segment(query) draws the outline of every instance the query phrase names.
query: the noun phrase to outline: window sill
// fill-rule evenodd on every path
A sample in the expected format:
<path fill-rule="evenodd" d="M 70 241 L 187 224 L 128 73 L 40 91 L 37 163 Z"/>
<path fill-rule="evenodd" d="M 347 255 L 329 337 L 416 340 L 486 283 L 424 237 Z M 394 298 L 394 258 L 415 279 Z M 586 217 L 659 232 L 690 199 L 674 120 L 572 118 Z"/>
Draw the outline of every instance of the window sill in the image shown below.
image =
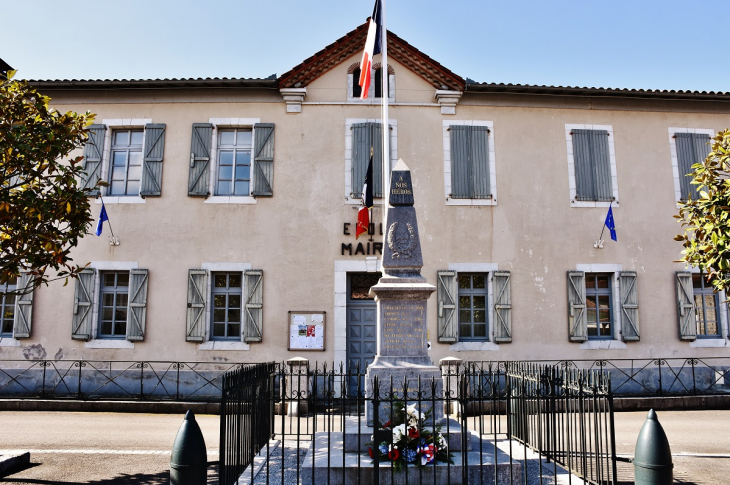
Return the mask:
<path fill-rule="evenodd" d="M 606 339 L 604 340 L 589 340 L 584 342 L 580 345 L 580 349 L 585 350 L 623 350 L 628 348 L 625 342 L 617 340 L 612 340 Z"/>
<path fill-rule="evenodd" d="M 85 348 L 98 349 L 134 349 L 134 343 L 126 340 L 118 339 L 94 339 L 85 343 Z"/>
<path fill-rule="evenodd" d="M 209 204 L 257 204 L 257 198 L 250 196 L 211 196 L 205 199 L 204 203 Z"/>
<path fill-rule="evenodd" d="M 449 206 L 493 206 L 497 205 L 497 199 L 455 199 L 450 197 L 446 199 L 445 205 Z"/>
<path fill-rule="evenodd" d="M 719 337 L 715 338 L 698 338 L 694 341 L 689 342 L 689 346 L 692 348 L 711 348 L 728 347 L 728 342 L 726 339 Z"/>
<path fill-rule="evenodd" d="M 20 341 L 12 337 L 0 337 L 0 347 L 19 347 L 21 346 Z"/>
<path fill-rule="evenodd" d="M 363 202 L 362 198 L 353 198 L 349 196 L 345 198 L 345 203 L 351 205 L 361 205 L 364 203 Z M 375 207 L 384 205 L 383 204 L 383 198 L 381 197 L 374 197 L 373 200 L 373 206 Z"/>
<path fill-rule="evenodd" d="M 612 205 L 616 207 L 621 207 L 617 201 L 611 202 L 587 201 L 583 201 L 571 200 L 571 207 L 580 208 L 607 208 Z"/>
<path fill-rule="evenodd" d="M 459 342 L 451 345 L 449 350 L 454 352 L 469 351 L 499 351 L 499 345 L 492 342 Z"/>
<path fill-rule="evenodd" d="M 104 204 L 142 204 L 146 203 L 146 199 L 138 196 L 104 196 L 103 198 Z M 102 203 L 100 198 L 96 198 L 95 204 L 100 205 Z"/>
<path fill-rule="evenodd" d="M 246 351 L 250 350 L 250 345 L 244 342 L 234 341 L 208 341 L 198 345 L 198 350 L 203 351 Z"/>

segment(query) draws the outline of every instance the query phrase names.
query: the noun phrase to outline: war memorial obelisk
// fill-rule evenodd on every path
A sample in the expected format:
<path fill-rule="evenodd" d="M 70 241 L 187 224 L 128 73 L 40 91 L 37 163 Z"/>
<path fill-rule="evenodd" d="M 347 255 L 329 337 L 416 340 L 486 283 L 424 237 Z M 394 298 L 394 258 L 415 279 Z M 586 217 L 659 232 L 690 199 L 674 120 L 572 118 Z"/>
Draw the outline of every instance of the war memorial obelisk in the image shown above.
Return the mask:
<path fill-rule="evenodd" d="M 435 385 L 437 402 L 442 393 L 443 385 L 439 368 L 435 366 L 428 355 L 427 342 L 427 299 L 437 289 L 420 274 L 423 263 L 410 170 L 401 158 L 391 172 L 390 188 L 386 198 L 386 228 L 382 262 L 383 275 L 371 291 L 377 303 L 377 353 L 366 374 L 365 391 L 369 399 L 366 409 L 366 419 L 368 426 L 373 426 L 374 411 L 371 399 L 375 391 L 373 383 L 377 376 L 380 399 L 388 399 L 394 390 L 393 399 L 411 402 L 422 401 L 422 412 L 426 411 Z M 389 402 L 382 402 L 379 407 L 380 423 L 388 421 L 391 415 Z M 432 411 L 432 419 L 439 420 L 443 417 L 443 406 L 435 405 Z"/>

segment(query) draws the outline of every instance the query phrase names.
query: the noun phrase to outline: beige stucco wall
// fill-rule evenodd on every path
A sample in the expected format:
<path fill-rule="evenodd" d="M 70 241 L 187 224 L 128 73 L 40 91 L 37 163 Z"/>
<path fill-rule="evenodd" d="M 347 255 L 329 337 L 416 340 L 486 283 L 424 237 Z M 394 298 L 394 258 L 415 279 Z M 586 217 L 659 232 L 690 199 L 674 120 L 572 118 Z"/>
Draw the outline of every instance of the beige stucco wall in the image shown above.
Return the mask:
<path fill-rule="evenodd" d="M 412 171 L 424 260 L 423 276 L 436 285 L 436 271 L 455 263 L 495 263 L 512 274 L 513 343 L 499 345 L 497 351 L 464 351 L 436 342 L 436 296 L 430 298 L 428 318 L 433 361 L 449 355 L 477 360 L 636 358 L 728 355 L 728 348 L 694 348 L 678 339 L 674 272 L 683 267 L 676 263 L 681 247 L 672 238 L 680 229 L 671 216 L 677 212 L 667 127 L 723 129 L 730 121 L 717 105 L 644 101 L 593 102 L 586 98 L 465 95 L 453 115 L 442 115 L 433 98 L 435 89 L 395 62 L 396 73 L 396 104 L 390 108 L 390 118 L 397 121 L 398 157 L 403 158 Z M 341 243 L 356 243 L 354 236 L 343 235 L 343 225 L 350 222 L 353 235 L 357 211 L 344 201 L 346 118 L 379 118 L 380 107 L 345 103 L 346 70 L 354 58 L 311 83 L 301 114 L 288 114 L 279 94 L 271 91 L 204 90 L 50 93 L 57 109 L 95 112 L 98 119 L 148 118 L 167 125 L 162 195 L 139 204 L 107 204 L 107 210 L 120 246 L 109 246 L 106 237 L 87 236 L 73 253 L 75 262 L 130 261 L 150 270 L 146 337 L 131 349 L 92 349 L 70 338 L 74 288 L 57 282 L 36 291 L 32 338 L 20 341 L 21 347 L 0 347 L 2 359 L 24 358 L 23 351 L 34 345 L 35 355 L 72 359 L 160 360 L 203 361 L 214 359 L 247 362 L 285 359 L 300 355 L 319 361 L 335 359 L 335 340 L 344 340 L 342 314 L 335 311 L 335 261 L 366 259 L 342 254 Z M 259 198 L 255 204 L 205 204 L 203 199 L 187 197 L 191 125 L 212 118 L 255 118 L 276 124 L 274 198 Z M 246 263 L 264 271 L 264 340 L 245 351 L 200 351 L 197 344 L 185 342 L 187 270 L 216 262 Z M 566 272 L 581 264 L 613 264 L 638 272 L 641 341 L 617 350 L 582 350 L 580 344 L 568 343 Z M 570 205 L 565 125 L 577 123 L 613 126 L 620 206 L 614 209 L 619 242 L 607 240 L 602 250 L 593 249 L 606 215 L 606 208 L 575 208 Z M 443 120 L 484 120 L 493 122 L 498 200 L 496 206 L 451 206 L 444 203 Z M 287 352 L 289 310 L 321 310 L 327 312 L 326 352 Z M 397 102 L 423 103 L 428 106 L 401 105 Z M 383 214 L 376 208 L 375 221 L 379 223 Z M 91 203 L 95 216 L 100 207 Z"/>

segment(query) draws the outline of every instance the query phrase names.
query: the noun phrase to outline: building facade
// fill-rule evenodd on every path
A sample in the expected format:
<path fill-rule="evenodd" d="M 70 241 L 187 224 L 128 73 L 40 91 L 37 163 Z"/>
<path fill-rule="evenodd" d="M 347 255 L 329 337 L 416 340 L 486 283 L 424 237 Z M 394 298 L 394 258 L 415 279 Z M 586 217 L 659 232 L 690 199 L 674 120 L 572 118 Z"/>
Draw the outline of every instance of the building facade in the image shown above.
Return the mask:
<path fill-rule="evenodd" d="M 278 78 L 102 81 L 32 81 L 60 109 L 97 113 L 84 156 L 91 186 L 98 177 L 110 183 L 101 192 L 116 241 L 105 225 L 103 237 L 86 236 L 73 252 L 74 262 L 90 265 L 76 283 L 51 283 L 20 302 L 5 296 L 0 351 L 3 359 L 62 359 L 260 362 L 304 356 L 314 361 L 367 363 L 375 351 L 375 306 L 367 291 L 377 279 L 382 245 L 382 187 L 377 183 L 371 235 L 354 238 L 367 159 L 372 145 L 376 179 L 386 163 L 403 159 L 411 171 L 424 260 L 423 275 L 439 289 L 430 299 L 427 316 L 432 360 L 453 356 L 467 360 L 603 359 L 670 357 L 718 357 L 728 355 L 728 317 L 724 294 L 715 295 L 697 272 L 677 262 L 682 247 L 672 238 L 682 230 L 672 217 L 693 189 L 684 174 L 709 151 L 709 137 L 729 125 L 730 94 L 489 84 L 466 81 L 395 35 L 389 37 L 388 89 L 374 81 L 369 99 L 360 100 L 356 78 L 367 28 L 364 24 Z M 389 98 L 390 153 L 384 157 L 380 148 L 380 99 L 384 90 Z M 619 239 L 598 241 L 610 206 Z M 95 215 L 102 206 L 99 198 L 90 201 Z"/>

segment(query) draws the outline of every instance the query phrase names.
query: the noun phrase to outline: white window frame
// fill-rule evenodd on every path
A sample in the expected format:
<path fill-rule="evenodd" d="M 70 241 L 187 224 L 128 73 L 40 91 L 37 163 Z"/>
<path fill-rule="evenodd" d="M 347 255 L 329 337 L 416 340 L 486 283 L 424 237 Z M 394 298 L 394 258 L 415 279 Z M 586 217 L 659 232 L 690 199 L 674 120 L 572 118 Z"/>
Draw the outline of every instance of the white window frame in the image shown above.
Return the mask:
<path fill-rule="evenodd" d="M 352 94 L 355 83 L 360 81 L 354 79 L 354 73 L 347 73 L 347 102 L 355 104 L 377 105 L 381 104 L 381 97 L 375 98 L 375 69 L 371 69 L 371 81 L 368 92 L 368 96 L 365 100 L 358 97 L 353 97 Z M 395 73 L 392 74 L 388 74 L 389 93 L 388 100 L 389 103 L 395 103 Z M 388 67 L 392 69 L 392 65 Z"/>
<path fill-rule="evenodd" d="M 707 134 L 712 139 L 717 132 L 712 129 L 690 128 L 669 127 L 668 131 L 671 163 L 673 172 L 675 199 L 678 208 L 681 204 L 681 192 L 680 177 L 678 165 L 678 159 L 675 134 L 680 133 Z"/>
<path fill-rule="evenodd" d="M 215 195 L 215 187 L 217 179 L 218 157 L 218 129 L 251 129 L 252 135 L 251 171 L 250 190 L 255 186 L 254 157 L 256 135 L 254 125 L 260 122 L 260 118 L 209 118 L 209 123 L 213 124 L 209 170 L 209 182 L 208 193 L 212 195 L 205 198 L 204 203 L 209 204 L 257 204 L 257 198 L 251 195 L 245 196 L 225 196 Z"/>
<path fill-rule="evenodd" d="M 612 125 L 584 124 L 565 124 L 565 132 L 567 148 L 568 173 L 569 177 L 570 201 L 570 206 L 578 208 L 597 207 L 608 207 L 612 205 L 616 207 L 620 207 L 614 141 L 614 134 Z M 576 199 L 576 189 L 575 166 L 573 147 L 573 137 L 571 133 L 573 129 L 596 130 L 604 130 L 608 132 L 609 155 L 610 161 L 611 178 L 613 201 L 580 201 Z"/>
<path fill-rule="evenodd" d="M 362 201 L 361 197 L 354 198 L 349 195 L 352 193 L 352 148 L 353 140 L 352 125 L 358 123 L 374 122 L 381 123 L 382 119 L 371 119 L 347 118 L 345 121 L 345 182 L 344 199 L 346 204 L 355 205 L 359 205 Z M 394 167 L 398 159 L 397 152 L 397 119 L 389 119 L 389 124 L 392 129 L 389 148 L 390 152 L 390 170 Z M 374 197 L 374 205 L 381 205 L 384 199 L 380 197 Z M 388 189 L 384 187 L 384 194 Z"/>
<path fill-rule="evenodd" d="M 730 336 L 728 329 L 728 311 L 727 294 L 725 289 L 717 293 L 719 306 L 718 306 L 720 333 L 719 337 L 702 337 L 688 342 L 690 348 L 709 348 L 730 347 L 730 343 L 728 340 Z M 694 274 L 698 274 L 702 271 L 696 267 L 686 267 L 682 270 L 688 271 Z M 694 301 L 694 287 L 693 289 L 693 303 Z M 715 134 L 714 132 L 711 137 Z"/>
<path fill-rule="evenodd" d="M 15 326 L 15 320 L 19 316 L 16 314 L 14 314 L 14 318 L 13 325 L 10 335 L 0 336 L 0 347 L 20 347 L 21 345 L 20 340 L 13 338 L 13 330 Z M 14 289 L 17 289 L 17 280 L 16 284 Z M 20 296 L 16 295 L 16 299 Z"/>
<path fill-rule="evenodd" d="M 471 351 L 499 351 L 500 345 L 494 342 L 494 309 L 493 280 L 494 272 L 499 270 L 497 263 L 448 263 L 448 271 L 456 271 L 458 279 L 458 273 L 482 273 L 487 274 L 487 293 L 488 333 L 488 341 L 473 341 L 457 342 L 450 345 L 449 350 L 454 352 Z M 458 319 L 458 308 L 455 308 L 455 315 Z"/>
<path fill-rule="evenodd" d="M 154 121 L 148 117 L 143 119 L 104 119 L 100 122 L 106 126 L 104 138 L 104 145 L 101 166 L 101 180 L 108 181 L 110 172 L 112 144 L 113 131 L 117 130 L 143 130 L 143 136 L 142 144 L 143 150 L 143 159 L 146 135 L 145 125 L 150 124 Z M 133 196 L 107 196 L 111 187 L 102 187 L 101 190 L 104 204 L 131 204 L 146 203 L 146 199 L 139 195 Z M 97 197 L 95 204 L 101 204 L 101 200 Z"/>
<path fill-rule="evenodd" d="M 88 267 L 95 269 L 92 311 L 91 339 L 84 343 L 85 348 L 96 349 L 134 349 L 136 343 L 123 339 L 97 338 L 99 323 L 101 273 L 104 271 L 129 271 L 140 268 L 137 261 L 92 261 Z"/>
<path fill-rule="evenodd" d="M 443 120 L 444 171 L 445 205 L 464 206 L 490 206 L 497 205 L 496 159 L 494 135 L 493 121 L 479 120 Z M 448 129 L 451 125 L 476 126 L 484 126 L 488 128 L 488 140 L 489 146 L 488 155 L 491 199 L 474 199 L 452 198 L 450 197 L 452 185 L 451 174 L 452 171 L 450 133 Z"/>
<path fill-rule="evenodd" d="M 619 274 L 622 270 L 622 265 L 618 264 L 576 264 L 576 271 L 581 271 L 585 273 L 611 273 L 611 299 L 613 303 L 613 310 L 612 339 L 597 339 L 593 340 L 589 339 L 579 345 L 581 350 L 623 350 L 628 348 L 627 344 L 621 340 L 621 316 L 620 287 Z"/>
<path fill-rule="evenodd" d="M 246 351 L 250 350 L 250 345 L 243 340 L 245 327 L 244 322 L 245 301 L 247 294 L 245 272 L 252 269 L 252 263 L 243 263 L 221 262 L 216 263 L 204 262 L 200 267 L 208 271 L 207 283 L 206 287 L 205 338 L 204 342 L 198 344 L 197 349 L 201 351 Z M 215 272 L 240 272 L 242 277 L 242 287 L 241 330 L 240 341 L 227 341 L 211 340 L 211 324 L 212 292 L 213 278 L 211 274 Z"/>

